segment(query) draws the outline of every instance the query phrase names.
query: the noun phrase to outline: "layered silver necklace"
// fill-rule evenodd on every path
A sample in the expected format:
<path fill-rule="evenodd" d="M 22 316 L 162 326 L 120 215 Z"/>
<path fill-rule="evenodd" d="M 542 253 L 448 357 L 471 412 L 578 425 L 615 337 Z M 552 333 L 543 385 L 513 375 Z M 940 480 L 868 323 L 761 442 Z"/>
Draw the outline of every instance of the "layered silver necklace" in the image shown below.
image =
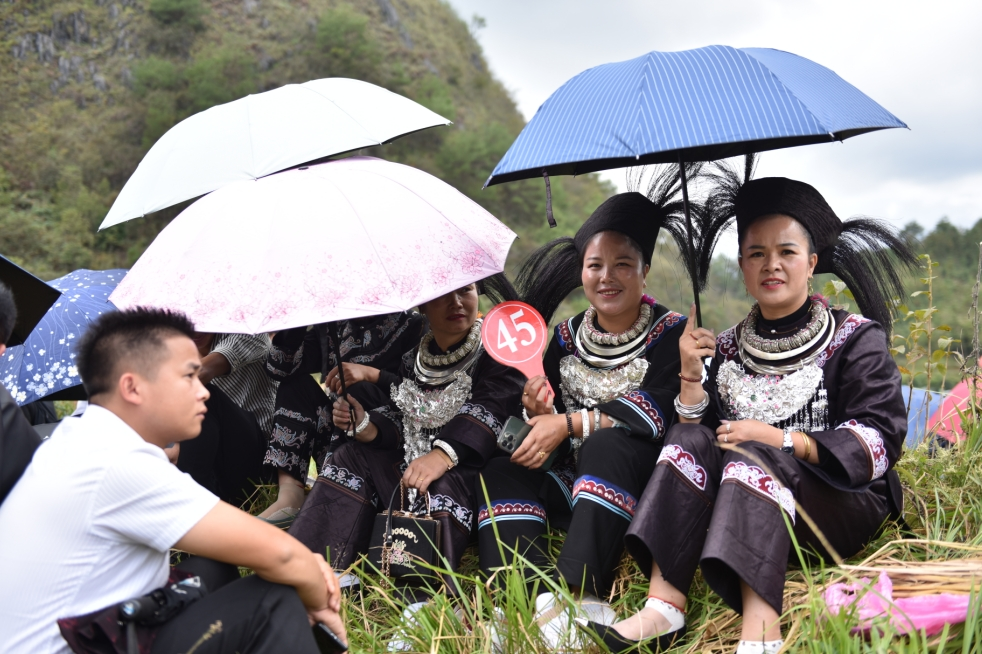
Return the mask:
<path fill-rule="evenodd" d="M 596 311 L 591 305 L 573 339 L 579 356 L 571 355 L 564 357 L 560 362 L 561 388 L 565 405 L 568 409 L 591 408 L 613 400 L 639 388 L 647 372 L 649 362 L 644 357 L 648 336 L 654 325 L 652 307 L 646 302 L 641 302 L 638 319 L 629 330 L 616 335 L 601 331 L 595 327 Z"/>
<path fill-rule="evenodd" d="M 791 336 L 772 340 L 761 338 L 755 331 L 759 308 L 755 306 L 741 326 L 738 344 L 742 365 L 733 360 L 726 361 L 720 367 L 717 377 L 718 390 L 730 416 L 738 420 L 757 420 L 773 425 L 784 422 L 786 426 L 804 431 L 828 429 L 828 408 L 827 393 L 823 384 L 823 370 L 814 363 L 831 341 L 835 331 L 835 321 L 829 310 L 819 301 L 814 301 L 811 311 L 812 318 L 806 326 Z M 768 364 L 755 361 L 753 357 L 773 362 Z"/>
<path fill-rule="evenodd" d="M 414 367 L 415 379 L 404 378 L 398 387 L 392 386 L 391 397 L 402 413 L 405 457 L 406 464 L 431 451 L 433 440 L 444 426 L 458 413 L 465 402 L 471 397 L 472 379 L 469 372 L 484 351 L 481 342 L 481 329 L 482 321 L 478 319 L 472 327 L 467 339 L 456 349 L 443 355 L 431 355 L 428 350 L 433 337 L 431 331 L 421 340 Z M 435 386 L 439 388 L 424 389 L 420 386 Z"/>

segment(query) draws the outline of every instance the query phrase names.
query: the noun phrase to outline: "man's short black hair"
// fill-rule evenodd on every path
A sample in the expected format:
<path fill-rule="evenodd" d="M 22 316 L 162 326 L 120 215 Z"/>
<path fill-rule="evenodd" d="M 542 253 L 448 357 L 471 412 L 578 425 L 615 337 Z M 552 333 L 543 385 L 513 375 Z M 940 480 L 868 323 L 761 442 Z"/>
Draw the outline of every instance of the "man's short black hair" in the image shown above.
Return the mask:
<path fill-rule="evenodd" d="M 113 312 L 105 314 L 87 328 L 77 347 L 77 367 L 88 397 L 112 390 L 122 373 L 121 364 L 127 363 L 135 367 L 131 370 L 152 378 L 156 371 L 156 366 L 165 354 L 164 339 L 181 335 L 192 338 L 195 331 L 193 323 L 182 313 L 159 309 L 139 307 L 131 310 Z"/>
<path fill-rule="evenodd" d="M 5 344 L 10 340 L 17 318 L 17 310 L 14 296 L 11 290 L 4 284 L 0 281 L 0 344 Z"/>

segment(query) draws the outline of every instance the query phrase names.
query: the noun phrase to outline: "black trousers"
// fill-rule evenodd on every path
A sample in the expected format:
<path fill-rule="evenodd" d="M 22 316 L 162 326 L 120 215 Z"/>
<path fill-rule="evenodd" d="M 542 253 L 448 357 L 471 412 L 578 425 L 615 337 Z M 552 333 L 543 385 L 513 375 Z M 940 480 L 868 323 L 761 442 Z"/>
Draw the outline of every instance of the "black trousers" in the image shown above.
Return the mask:
<path fill-rule="evenodd" d="M 842 490 L 832 487 L 798 459 L 772 446 L 754 442 L 742 444 L 739 449 L 724 450 L 717 445 L 715 432 L 699 424 L 678 424 L 668 432 L 664 448 L 626 537 L 627 548 L 647 576 L 656 561 L 664 578 L 681 592 L 687 593 L 700 564 L 707 584 L 732 608 L 742 614 L 742 579 L 779 614 L 783 612 L 783 591 L 789 559 L 797 559 L 791 547 L 790 524 L 800 547 L 826 559 L 830 558 L 817 535 L 797 511 L 805 511 L 838 554 L 844 558 L 855 554 L 875 535 L 889 515 L 887 480 L 880 478 L 864 490 Z"/>
<path fill-rule="evenodd" d="M 654 468 L 660 449 L 660 443 L 631 437 L 623 428 L 600 429 L 582 444 L 575 467 L 561 464 L 548 472 L 533 470 L 514 464 L 506 456 L 492 459 L 481 474 L 476 491 L 479 505 L 478 534 L 481 568 L 487 574 L 512 560 L 511 550 L 515 550 L 536 566 L 548 566 L 547 520 L 552 526 L 568 530 L 565 542 L 556 563 L 557 571 L 570 586 L 577 586 L 600 597 L 607 594 L 613 582 L 616 568 L 624 551 L 623 537 L 632 520 L 637 502 Z M 485 487 L 491 510 L 484 500 Z"/>
<path fill-rule="evenodd" d="M 319 650 L 314 640 L 305 609 L 294 588 L 268 582 L 256 576 L 239 578 L 236 567 L 196 557 L 192 558 L 176 567 L 200 575 L 210 590 L 206 596 L 189 606 L 174 618 L 159 628 L 151 650 L 155 654 L 184 654 L 193 650 L 197 654 L 259 654 L 287 652 L 305 654 L 318 654 Z"/>
<path fill-rule="evenodd" d="M 267 443 L 267 437 L 262 431 L 254 416 L 237 405 L 223 392 L 210 383 L 207 387 L 211 395 L 206 403 L 207 411 L 200 434 L 197 438 L 182 442 L 177 467 L 190 475 L 199 484 L 233 506 L 241 506 L 253 492 L 255 484 L 267 481 L 263 468 L 263 456 Z"/>
<path fill-rule="evenodd" d="M 306 482 L 311 456 L 320 470 L 327 452 L 341 433 L 335 431 L 332 419 L 333 406 L 331 400 L 311 375 L 303 374 L 284 379 L 278 387 L 275 403 L 273 432 L 269 437 L 264 460 L 265 464 L 286 472 L 302 483 Z"/>

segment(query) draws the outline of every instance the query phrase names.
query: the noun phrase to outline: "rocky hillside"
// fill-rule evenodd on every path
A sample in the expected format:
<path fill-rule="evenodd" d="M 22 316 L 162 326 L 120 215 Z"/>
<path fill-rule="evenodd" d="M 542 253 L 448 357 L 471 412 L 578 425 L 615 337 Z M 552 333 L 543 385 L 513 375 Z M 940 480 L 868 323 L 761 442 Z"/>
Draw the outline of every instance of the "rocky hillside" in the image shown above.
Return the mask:
<path fill-rule="evenodd" d="M 179 207 L 97 233 L 96 229 L 112 201 L 147 149 L 174 123 L 200 110 L 252 93 L 320 77 L 345 76 L 368 80 L 413 98 L 454 121 L 454 126 L 409 136 L 372 154 L 414 165 L 436 174 L 480 202 L 524 237 L 514 253 L 516 257 L 547 236 L 544 226 L 544 195 L 541 182 L 512 184 L 481 191 L 482 183 L 524 123 L 512 100 L 492 74 L 467 24 L 440 0 L 41 0 L 29 2 L 0 1 L 0 250 L 47 279 L 81 267 L 104 268 L 130 265 Z M 560 181 L 554 186 L 557 211 L 566 229 L 579 223 L 611 190 L 593 177 Z"/>

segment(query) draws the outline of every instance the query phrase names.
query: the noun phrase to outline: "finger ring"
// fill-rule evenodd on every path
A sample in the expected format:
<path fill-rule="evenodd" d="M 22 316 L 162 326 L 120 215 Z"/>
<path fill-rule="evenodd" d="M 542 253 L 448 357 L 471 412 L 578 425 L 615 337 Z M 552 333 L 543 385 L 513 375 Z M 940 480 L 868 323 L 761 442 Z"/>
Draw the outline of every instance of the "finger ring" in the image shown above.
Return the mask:
<path fill-rule="evenodd" d="M 727 434 L 731 433 L 731 430 L 730 423 L 728 423 L 726 424 L 727 430 Z"/>
<path fill-rule="evenodd" d="M 724 436 L 724 443 L 728 443 L 728 434 L 727 434 L 725 435 Z"/>
<path fill-rule="evenodd" d="M 528 395 L 528 393 L 527 392 L 523 392 L 523 397 L 527 397 Z"/>
<path fill-rule="evenodd" d="M 546 455 L 547 454 L 543 451 L 539 451 L 538 453 L 538 457 L 540 458 L 544 458 Z"/>

